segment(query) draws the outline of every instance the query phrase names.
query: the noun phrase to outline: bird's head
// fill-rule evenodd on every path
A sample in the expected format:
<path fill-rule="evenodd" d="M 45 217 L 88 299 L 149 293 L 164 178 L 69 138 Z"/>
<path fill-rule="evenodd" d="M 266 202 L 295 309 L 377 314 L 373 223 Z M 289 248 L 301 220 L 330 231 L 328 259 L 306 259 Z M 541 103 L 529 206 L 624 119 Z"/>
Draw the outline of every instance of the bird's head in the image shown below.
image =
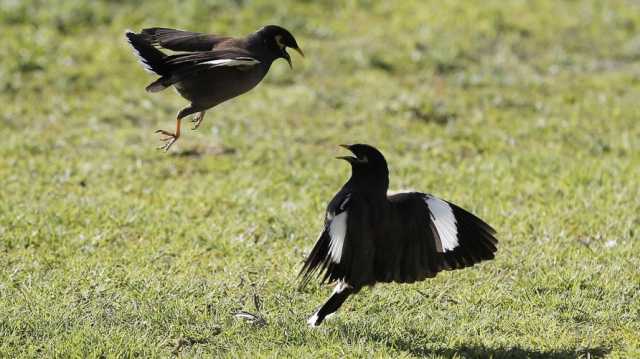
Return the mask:
<path fill-rule="evenodd" d="M 298 52 L 304 58 L 304 52 L 301 50 L 292 34 L 288 30 L 276 25 L 268 25 L 258 30 L 258 33 L 262 38 L 266 44 L 269 50 L 275 54 L 275 58 L 283 58 L 288 62 L 290 67 L 292 67 L 291 59 L 285 48 L 288 47 Z"/>
<path fill-rule="evenodd" d="M 339 145 L 342 147 L 347 149 L 352 152 L 355 156 L 341 156 L 336 158 L 350 162 L 352 169 L 352 179 L 359 180 L 361 179 L 368 183 L 379 183 L 384 184 L 385 187 L 388 186 L 388 168 L 386 160 L 381 152 L 372 146 L 365 144 L 352 144 L 350 145 Z"/>

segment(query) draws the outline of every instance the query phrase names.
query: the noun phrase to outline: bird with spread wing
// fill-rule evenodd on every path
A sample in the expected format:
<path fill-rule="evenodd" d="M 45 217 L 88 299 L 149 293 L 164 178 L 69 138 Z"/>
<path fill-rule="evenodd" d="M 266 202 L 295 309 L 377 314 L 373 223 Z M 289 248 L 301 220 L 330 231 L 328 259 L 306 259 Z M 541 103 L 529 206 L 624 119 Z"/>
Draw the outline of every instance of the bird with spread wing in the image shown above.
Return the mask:
<path fill-rule="evenodd" d="M 335 313 L 349 296 L 358 292 L 362 287 L 384 282 L 411 283 L 433 277 L 440 271 L 464 268 L 485 260 L 493 259 L 498 244 L 494 229 L 482 220 L 459 206 L 426 193 L 407 192 L 388 195 L 389 173 L 386 159 L 376 148 L 364 144 L 342 145 L 355 155 L 338 157 L 350 163 L 352 171 L 351 177 L 328 204 L 323 229 L 315 245 L 305 261 L 301 271 L 303 288 L 314 276 L 320 276 L 322 282 L 336 283 L 333 294 L 307 321 L 312 326 L 319 326 L 327 316 Z"/>

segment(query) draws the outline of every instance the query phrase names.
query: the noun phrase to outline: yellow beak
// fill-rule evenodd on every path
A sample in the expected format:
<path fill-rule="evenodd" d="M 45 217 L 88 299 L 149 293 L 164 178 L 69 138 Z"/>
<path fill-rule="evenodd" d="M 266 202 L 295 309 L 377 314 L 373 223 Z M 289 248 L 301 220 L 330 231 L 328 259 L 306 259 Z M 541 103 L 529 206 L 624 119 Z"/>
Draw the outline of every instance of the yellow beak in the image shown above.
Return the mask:
<path fill-rule="evenodd" d="M 294 48 L 291 48 L 296 51 L 304 58 L 305 56 L 302 50 L 298 47 Z"/>

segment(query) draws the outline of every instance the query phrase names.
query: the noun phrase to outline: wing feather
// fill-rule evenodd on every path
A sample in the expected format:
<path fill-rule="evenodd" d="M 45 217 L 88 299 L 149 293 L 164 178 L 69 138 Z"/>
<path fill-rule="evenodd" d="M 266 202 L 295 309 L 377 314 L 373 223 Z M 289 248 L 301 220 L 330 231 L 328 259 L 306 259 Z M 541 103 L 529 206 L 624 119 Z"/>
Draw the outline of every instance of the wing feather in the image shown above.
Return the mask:
<path fill-rule="evenodd" d="M 351 200 L 351 194 L 339 192 L 330 203 L 326 212 L 324 228 L 312 250 L 304 263 L 299 275 L 302 275 L 301 287 L 305 286 L 311 278 L 317 275 L 322 276 L 321 282 L 335 282 L 349 276 L 353 268 L 352 254 L 354 253 L 353 242 L 360 238 L 354 229 L 358 224 L 359 218 L 357 206 L 354 206 Z"/>
<path fill-rule="evenodd" d="M 149 43 L 169 50 L 178 51 L 196 52 L 201 51 L 208 51 L 213 49 L 221 43 L 229 41 L 230 37 L 202 33 L 179 30 L 175 29 L 154 27 L 141 30 L 141 34 Z"/>
<path fill-rule="evenodd" d="M 202 71 L 217 68 L 235 68 L 239 70 L 244 70 L 260 64 L 260 61 L 250 56 L 246 50 L 235 48 L 226 48 L 224 49 L 218 49 L 194 53 L 186 53 L 167 56 L 165 60 L 165 66 L 170 69 L 169 74 L 161 79 L 162 84 L 166 87 L 181 81 L 187 78 L 195 75 Z"/>
<path fill-rule="evenodd" d="M 392 281 L 404 283 L 435 276 L 439 271 L 458 269 L 470 266 L 482 261 L 494 258 L 498 242 L 495 236 L 495 230 L 479 218 L 456 205 L 428 194 L 414 192 L 397 194 L 389 197 L 391 205 L 391 217 L 388 222 L 390 227 L 387 241 L 394 243 L 385 250 L 385 256 L 393 260 L 381 258 L 376 261 L 380 267 L 376 269 L 378 281 L 387 282 Z"/>

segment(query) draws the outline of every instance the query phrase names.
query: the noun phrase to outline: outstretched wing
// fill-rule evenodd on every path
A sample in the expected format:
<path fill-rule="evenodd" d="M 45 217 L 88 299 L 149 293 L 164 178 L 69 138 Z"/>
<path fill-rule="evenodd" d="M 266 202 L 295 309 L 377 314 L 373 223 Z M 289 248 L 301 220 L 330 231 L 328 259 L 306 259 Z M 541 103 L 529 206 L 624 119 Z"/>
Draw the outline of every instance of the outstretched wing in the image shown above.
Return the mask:
<path fill-rule="evenodd" d="M 160 28 L 156 27 L 152 28 L 143 29 L 140 35 L 147 41 L 152 44 L 163 48 L 175 51 L 185 51 L 189 52 L 206 51 L 211 50 L 221 43 L 231 39 L 230 37 L 179 30 L 167 28 Z"/>
<path fill-rule="evenodd" d="M 351 194 L 339 192 L 330 203 L 327 209 L 323 229 L 311 252 L 305 261 L 299 275 L 302 275 L 301 288 L 305 286 L 312 277 L 319 272 L 325 274 L 323 281 L 332 280 L 332 271 L 335 278 L 338 274 L 336 268 L 339 264 L 341 259 L 347 232 L 347 224 L 349 217 L 349 203 Z"/>
<path fill-rule="evenodd" d="M 412 282 L 435 276 L 439 271 L 459 269 L 470 266 L 481 261 L 494 258 L 498 242 L 495 236 L 495 230 L 479 218 L 456 205 L 428 194 L 418 193 L 402 193 L 388 197 L 391 204 L 390 217 L 387 223 L 389 231 L 383 245 L 383 250 L 377 252 L 375 264 L 376 280 L 383 282 Z"/>
<path fill-rule="evenodd" d="M 327 208 L 325 225 L 314 247 L 306 260 L 300 272 L 302 276 L 301 287 L 305 286 L 312 277 L 322 275 L 322 282 L 346 281 L 353 286 L 365 282 L 370 277 L 372 272 L 353 259 L 357 256 L 371 257 L 373 253 L 370 231 L 371 225 L 367 223 L 366 207 L 352 194 L 347 192 L 341 192 L 336 195 Z"/>

